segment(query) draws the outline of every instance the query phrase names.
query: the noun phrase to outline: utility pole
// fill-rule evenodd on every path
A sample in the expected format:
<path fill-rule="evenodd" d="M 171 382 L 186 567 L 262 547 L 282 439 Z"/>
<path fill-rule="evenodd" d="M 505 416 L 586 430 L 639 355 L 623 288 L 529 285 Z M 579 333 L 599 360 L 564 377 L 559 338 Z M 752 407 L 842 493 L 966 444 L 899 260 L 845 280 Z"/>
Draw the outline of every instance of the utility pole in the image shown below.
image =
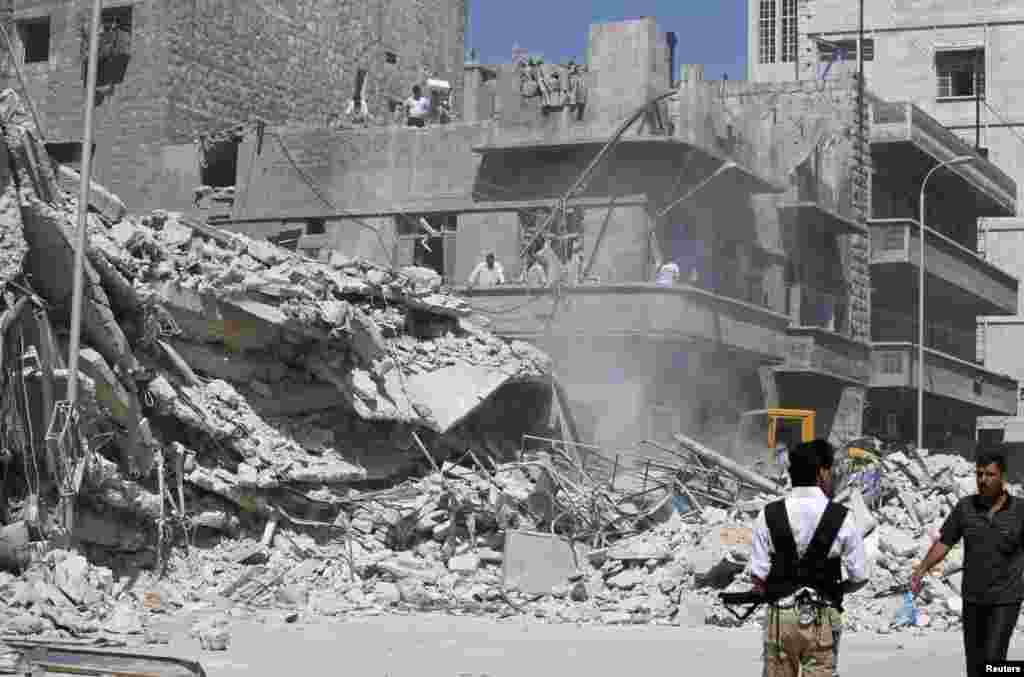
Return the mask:
<path fill-rule="evenodd" d="M 97 75 L 99 29 L 101 18 L 102 0 L 93 0 L 89 37 L 89 45 L 84 112 L 84 126 L 81 159 L 80 187 L 77 214 L 77 230 L 75 240 L 75 251 L 69 349 L 67 398 L 68 414 L 71 418 L 71 425 L 77 425 L 78 366 L 80 350 L 84 280 L 85 254 L 87 235 L 87 217 L 90 189 L 92 156 L 93 116 Z M 61 487 L 63 526 L 69 536 L 73 528 L 75 492 L 68 492 L 66 487 Z M 73 477 L 68 477 L 68 482 L 74 482 Z"/>
<path fill-rule="evenodd" d="M 863 137 L 864 131 L 863 109 L 864 103 L 864 61 L 863 57 L 864 37 L 864 0 L 859 0 L 859 21 L 857 51 L 858 87 L 858 112 L 860 123 L 858 132 L 861 136 L 860 141 L 862 154 L 864 141 Z"/>

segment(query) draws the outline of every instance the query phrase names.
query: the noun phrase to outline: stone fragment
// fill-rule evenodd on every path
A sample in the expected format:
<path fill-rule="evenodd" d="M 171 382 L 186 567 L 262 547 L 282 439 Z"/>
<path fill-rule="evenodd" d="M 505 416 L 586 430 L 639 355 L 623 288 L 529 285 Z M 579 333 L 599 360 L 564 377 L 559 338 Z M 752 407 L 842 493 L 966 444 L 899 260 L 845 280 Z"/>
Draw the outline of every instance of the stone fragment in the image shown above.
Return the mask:
<path fill-rule="evenodd" d="M 582 581 L 577 581 L 570 586 L 568 595 L 571 600 L 575 602 L 583 602 L 588 600 L 590 596 L 588 592 L 586 584 Z"/>
<path fill-rule="evenodd" d="M 229 626 L 229 620 L 223 616 L 216 616 L 197 622 L 193 626 L 190 634 L 199 640 L 201 648 L 208 651 L 223 651 L 229 648 L 231 636 Z"/>
<path fill-rule="evenodd" d="M 896 529 L 887 525 L 883 525 L 879 530 L 879 547 L 882 551 L 887 552 L 897 557 L 906 558 L 914 556 L 921 547 L 917 540 L 902 530 Z"/>
<path fill-rule="evenodd" d="M 251 257 L 264 264 L 272 266 L 278 264 L 285 258 L 286 252 L 274 244 L 266 240 L 251 239 L 247 242 L 246 251 Z"/>
<path fill-rule="evenodd" d="M 667 543 L 644 539 L 633 539 L 626 542 L 621 542 L 609 548 L 607 555 L 608 559 L 629 561 L 664 560 L 670 557 L 671 552 Z"/>
<path fill-rule="evenodd" d="M 62 592 L 76 605 L 80 605 L 95 598 L 95 593 L 90 589 L 88 581 L 89 565 L 84 557 L 76 553 L 63 553 L 63 557 L 56 562 L 54 577 L 55 582 Z"/>
<path fill-rule="evenodd" d="M 137 610 L 128 603 L 124 602 L 115 606 L 111 615 L 104 626 L 106 631 L 115 634 L 124 634 L 131 635 L 142 634 L 143 630 L 143 621 L 141 616 Z"/>
<path fill-rule="evenodd" d="M 302 584 L 297 583 L 279 587 L 277 594 L 278 600 L 287 605 L 305 607 L 308 602 L 309 592 L 307 588 Z"/>
<path fill-rule="evenodd" d="M 455 556 L 449 559 L 448 566 L 449 570 L 459 573 L 467 574 L 475 572 L 480 567 L 480 559 L 475 553 L 468 553 Z"/>
<path fill-rule="evenodd" d="M 628 569 L 619 573 L 608 580 L 609 585 L 621 589 L 630 589 L 644 582 L 646 576 L 638 569 Z"/>
<path fill-rule="evenodd" d="M 32 635 L 42 633 L 47 626 L 41 617 L 23 613 L 15 616 L 7 620 L 4 630 L 7 632 L 20 635 Z"/>
<path fill-rule="evenodd" d="M 482 547 L 477 549 L 476 553 L 482 564 L 491 564 L 495 565 L 503 563 L 504 554 L 490 547 Z"/>
<path fill-rule="evenodd" d="M 374 593 L 377 599 L 382 603 L 388 605 L 398 604 L 401 600 L 401 592 L 396 584 L 384 581 L 379 581 L 374 588 Z"/>

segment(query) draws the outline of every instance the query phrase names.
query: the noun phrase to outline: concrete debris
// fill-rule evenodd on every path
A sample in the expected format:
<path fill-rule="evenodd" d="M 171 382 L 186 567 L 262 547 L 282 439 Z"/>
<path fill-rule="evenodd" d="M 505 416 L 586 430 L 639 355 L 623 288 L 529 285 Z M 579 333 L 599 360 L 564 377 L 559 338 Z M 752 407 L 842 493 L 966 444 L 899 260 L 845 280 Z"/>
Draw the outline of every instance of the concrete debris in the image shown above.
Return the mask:
<path fill-rule="evenodd" d="M 431 474 L 381 490 L 349 490 L 334 500 L 335 517 L 311 524 L 268 506 L 278 522 L 268 544 L 261 543 L 265 521 L 240 541 L 225 540 L 209 547 L 171 551 L 164 581 L 145 571 L 136 582 L 116 582 L 111 572 L 70 553 L 56 552 L 18 577 L 5 573 L 0 580 L 0 616 L 13 631 L 29 635 L 51 632 L 91 636 L 104 633 L 134 634 L 142 640 L 152 615 L 218 610 L 218 615 L 195 625 L 193 632 L 207 651 L 225 647 L 231 638 L 222 605 L 207 592 L 216 588 L 236 606 L 274 609 L 286 614 L 364 616 L 392 610 L 433 610 L 496 615 L 525 614 L 553 622 L 619 624 L 738 625 L 717 600 L 717 591 L 748 589 L 752 516 L 737 506 L 725 511 L 724 521 L 710 526 L 695 510 L 673 510 L 663 521 L 625 520 L 625 514 L 645 515 L 649 498 L 621 491 L 612 494 L 617 505 L 634 502 L 634 508 L 592 517 L 602 526 L 616 524 L 629 535 L 615 539 L 587 536 L 590 525 L 581 513 L 552 525 L 533 512 L 530 500 L 545 469 L 564 505 L 588 503 L 568 491 L 588 491 L 592 502 L 600 497 L 581 477 L 572 485 L 556 451 L 527 453 L 521 461 L 474 469 L 447 463 Z M 890 632 L 903 599 L 887 590 L 902 582 L 950 509 L 946 502 L 921 532 L 894 496 L 902 491 L 912 504 L 944 495 L 941 484 L 922 491 L 902 472 L 883 474 L 880 503 L 870 513 L 878 525 L 870 537 L 879 543 L 869 550 L 872 581 L 867 589 L 846 599 L 848 630 Z M 955 570 L 957 548 L 942 570 L 929 577 L 917 601 L 916 631 L 946 630 L 960 623 L 959 573 Z M 955 479 L 974 473 L 968 460 L 930 455 L 928 465 L 947 463 Z M 756 495 L 748 500 L 764 501 L 771 497 Z"/>

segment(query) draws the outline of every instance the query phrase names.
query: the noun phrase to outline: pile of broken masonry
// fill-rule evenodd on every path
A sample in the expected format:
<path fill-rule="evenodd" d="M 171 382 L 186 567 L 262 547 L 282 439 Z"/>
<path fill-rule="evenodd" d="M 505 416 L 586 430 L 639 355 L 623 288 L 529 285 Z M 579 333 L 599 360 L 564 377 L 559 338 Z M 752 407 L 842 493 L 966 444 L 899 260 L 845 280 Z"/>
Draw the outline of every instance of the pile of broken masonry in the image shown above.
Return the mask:
<path fill-rule="evenodd" d="M 0 573 L 0 614 L 6 614 L 6 632 L 69 638 L 162 642 L 159 626 L 177 613 L 198 620 L 196 631 L 206 646 L 225 646 L 230 619 L 251 616 L 270 622 L 430 611 L 503 617 L 527 615 L 548 622 L 612 624 L 739 625 L 717 600 L 718 590 L 748 590 L 752 517 L 769 496 L 743 501 L 730 511 L 713 507 L 678 512 L 678 503 L 656 495 L 641 499 L 591 487 L 599 500 L 611 496 L 618 512 L 607 517 L 630 536 L 618 539 L 577 540 L 542 516 L 546 504 L 563 514 L 582 509 L 581 497 L 550 481 L 551 457 L 542 451 L 523 461 L 469 469 L 448 462 L 424 478 L 379 491 L 354 494 L 333 524 L 299 525 L 271 522 L 262 539 L 225 539 L 212 547 L 175 548 L 164 578 L 149 570 L 134 577 L 118 576 L 71 553 L 54 550 L 20 577 Z M 935 455 L 918 462 L 900 453 L 888 455 L 878 508 L 869 510 L 854 488 L 848 504 L 867 535 L 871 586 L 847 599 L 846 630 L 887 633 L 900 629 L 897 619 L 901 595 L 884 593 L 905 580 L 915 559 L 921 557 L 956 498 L 973 492 L 973 465 L 959 456 Z M 949 629 L 959 623 L 959 546 L 928 580 L 918 600 L 918 632 Z M 511 536 L 524 533 L 545 541 L 541 548 L 522 547 Z M 557 542 L 567 547 L 569 557 L 552 557 Z M 556 581 L 546 589 L 536 587 L 543 580 Z M 746 623 L 757 624 L 760 613 Z"/>
<path fill-rule="evenodd" d="M 58 489 L 75 494 L 75 552 L 49 544 L 0 553 L 24 569 L 0 573 L 0 617 L 6 634 L 65 638 L 132 637 L 162 641 L 153 629 L 165 615 L 230 609 L 235 616 L 266 606 L 288 609 L 286 618 L 370 614 L 401 610 L 533 616 L 563 622 L 728 624 L 730 618 L 715 600 L 718 590 L 747 588 L 751 522 L 763 499 L 681 512 L 672 487 L 630 495 L 565 469 L 545 453 L 511 461 L 522 436 L 551 414 L 538 393 L 550 393 L 550 363 L 528 343 L 503 341 L 478 328 L 464 302 L 442 291 L 436 274 L 416 268 L 397 271 L 336 255 L 325 263 L 162 211 L 134 221 L 119 200 L 94 184 L 90 196 L 83 332 L 81 405 L 77 428 L 61 417 L 57 396 L 67 388 L 66 333 L 70 303 L 77 174 L 52 163 L 15 94 L 0 92 L 0 122 L 7 151 L 0 163 L 0 278 L 3 282 L 2 346 L 3 535 L 53 532 Z M 886 589 L 904 575 L 971 476 L 972 467 L 960 458 L 930 456 L 926 472 L 898 453 L 888 458 L 882 508 L 856 511 L 870 534 L 874 590 Z M 551 566 L 529 567 L 529 548 L 513 549 L 510 535 L 539 532 L 568 547 L 569 559 L 545 590 L 514 575 Z M 864 592 L 848 601 L 850 629 L 889 629 L 898 596 L 875 601 Z M 925 592 L 933 628 L 956 623 L 956 573 L 951 575 L 931 578 Z M 197 631 L 205 647 L 224 648 L 224 620 L 209 619 Z M 434 470 L 421 479 L 400 481 L 425 467 Z"/>

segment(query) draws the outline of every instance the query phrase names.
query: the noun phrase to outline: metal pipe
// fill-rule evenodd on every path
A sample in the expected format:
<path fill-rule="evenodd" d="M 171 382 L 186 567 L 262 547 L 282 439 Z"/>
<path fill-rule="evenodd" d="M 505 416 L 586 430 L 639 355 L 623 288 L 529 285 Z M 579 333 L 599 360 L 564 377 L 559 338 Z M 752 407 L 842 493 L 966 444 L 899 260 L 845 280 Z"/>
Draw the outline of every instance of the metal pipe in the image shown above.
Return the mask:
<path fill-rule="evenodd" d="M 917 449 L 923 449 L 923 436 L 924 424 L 923 420 L 924 386 L 924 320 L 925 316 L 924 307 L 925 299 L 924 292 L 925 270 L 925 236 L 926 232 L 925 217 L 925 191 L 928 181 L 935 172 L 943 167 L 964 164 L 975 161 L 973 156 L 957 156 L 935 166 L 926 174 L 921 186 L 919 200 L 919 251 L 918 300 L 918 340 L 917 363 Z"/>
<path fill-rule="evenodd" d="M 98 49 L 98 36 L 101 18 L 102 0 L 94 0 L 91 19 L 86 94 L 84 108 L 84 126 L 79 198 L 77 213 L 77 229 L 75 241 L 75 256 L 73 274 L 73 289 L 69 349 L 67 399 L 70 411 L 74 414 L 78 395 L 78 366 L 81 336 L 82 310 L 84 290 L 84 269 L 92 158 L 93 116 L 97 75 Z"/>

